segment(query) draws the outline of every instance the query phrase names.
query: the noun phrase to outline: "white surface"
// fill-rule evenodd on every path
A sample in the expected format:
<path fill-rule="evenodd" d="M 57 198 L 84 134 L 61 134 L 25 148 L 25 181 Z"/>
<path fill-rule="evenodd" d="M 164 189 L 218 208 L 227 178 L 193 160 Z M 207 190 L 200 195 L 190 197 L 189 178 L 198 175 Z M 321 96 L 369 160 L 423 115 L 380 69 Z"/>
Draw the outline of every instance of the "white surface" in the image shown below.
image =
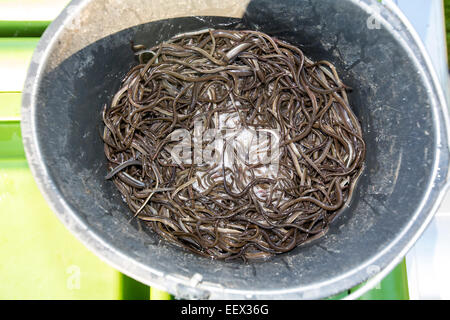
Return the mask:
<path fill-rule="evenodd" d="M 406 257 L 409 291 L 411 299 L 450 299 L 450 195 L 447 195 L 440 209 L 427 229 Z M 445 24 L 442 0 L 395 0 L 397 4 L 414 26 L 425 44 L 442 85 L 448 92 L 449 84 L 448 77 L 447 54 L 445 38 Z"/>
<path fill-rule="evenodd" d="M 50 21 L 56 18 L 57 16 L 67 4 L 70 0 L 38 0 L 40 1 L 32 0 L 1 0 L 0 20 L 11 21 Z"/>

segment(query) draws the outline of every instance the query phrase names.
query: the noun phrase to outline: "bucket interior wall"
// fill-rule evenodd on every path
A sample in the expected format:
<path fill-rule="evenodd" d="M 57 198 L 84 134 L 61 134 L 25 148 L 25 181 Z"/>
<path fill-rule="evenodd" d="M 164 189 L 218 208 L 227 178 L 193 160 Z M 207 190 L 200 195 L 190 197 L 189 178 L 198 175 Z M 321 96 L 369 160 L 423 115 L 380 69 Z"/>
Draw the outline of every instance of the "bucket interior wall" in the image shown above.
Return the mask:
<path fill-rule="evenodd" d="M 436 148 L 435 131 L 430 99 L 417 67 L 406 49 L 383 25 L 378 29 L 368 28 L 367 21 L 370 17 L 360 8 L 349 1 L 317 1 L 250 1 L 242 18 L 207 16 L 166 19 L 138 25 L 106 36 L 86 46 L 60 61 L 65 49 L 72 40 L 68 34 L 62 33 L 54 44 L 53 52 L 46 64 L 36 97 L 39 108 L 35 115 L 37 140 L 47 169 L 56 187 L 70 206 L 98 237 L 138 262 L 171 276 L 190 277 L 197 273 L 202 275 L 203 281 L 227 288 L 252 291 L 287 289 L 316 285 L 360 268 L 366 268 L 368 273 L 347 283 L 349 287 L 370 276 L 374 269 L 364 264 L 387 247 L 409 224 L 416 209 L 424 197 L 424 190 L 429 185 Z M 130 40 L 150 46 L 165 40 L 178 33 L 202 29 L 206 27 L 259 30 L 297 45 L 313 60 L 328 60 L 335 64 L 344 83 L 352 88 L 349 94 L 350 105 L 361 122 L 367 149 L 365 167 L 350 204 L 333 222 L 326 236 L 266 261 L 249 263 L 216 261 L 201 257 L 169 244 L 135 221 L 129 224 L 130 212 L 111 180 L 106 182 L 107 162 L 103 152 L 101 110 L 119 88 L 124 75 L 137 61 L 130 47 Z M 316 297 L 312 290 L 301 293 L 306 297 Z"/>

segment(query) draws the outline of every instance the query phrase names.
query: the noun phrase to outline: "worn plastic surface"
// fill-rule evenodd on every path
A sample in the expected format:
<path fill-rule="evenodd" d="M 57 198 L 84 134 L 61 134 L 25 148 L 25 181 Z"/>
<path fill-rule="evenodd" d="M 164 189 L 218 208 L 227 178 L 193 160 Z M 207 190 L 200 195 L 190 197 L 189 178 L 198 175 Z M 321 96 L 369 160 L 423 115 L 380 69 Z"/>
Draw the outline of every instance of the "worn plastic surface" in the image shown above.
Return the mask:
<path fill-rule="evenodd" d="M 123 7 L 121 23 L 131 23 L 133 2 L 108 3 L 109 12 L 102 1 L 83 2 L 85 6 L 76 7 L 77 1 L 52 26 L 32 64 L 31 75 L 38 76 L 39 85 L 26 91 L 24 107 L 26 114 L 25 132 L 35 176 L 61 219 L 91 248 L 121 270 L 147 283 L 156 283 L 183 297 L 272 297 L 279 293 L 285 297 L 313 298 L 336 293 L 370 277 L 374 271 L 381 270 L 394 260 L 399 261 L 405 248 L 420 232 L 434 209 L 439 190 L 445 182 L 448 163 L 448 148 L 434 85 L 422 63 L 415 63 L 422 58 L 417 47 L 405 47 L 405 41 L 413 41 L 400 22 L 388 11 L 382 17 L 393 24 L 374 30 L 366 28 L 370 15 L 360 7 L 376 2 L 324 1 L 304 1 L 252 1 L 245 7 L 243 20 L 216 18 L 177 18 L 144 24 L 107 35 L 100 35 L 118 27 L 106 24 Z M 246 264 L 212 261 L 192 255 L 159 240 L 150 232 L 127 223 L 126 209 L 113 185 L 103 180 L 106 169 L 98 132 L 100 121 L 100 109 L 118 87 L 121 78 L 131 65 L 132 54 L 129 49 L 129 40 L 152 44 L 179 32 L 207 27 L 257 28 L 299 45 L 314 59 L 329 59 L 337 65 L 346 83 L 354 88 L 349 100 L 362 123 L 368 148 L 367 166 L 351 205 L 335 222 L 327 236 L 313 243 L 266 262 Z M 44 51 L 50 35 L 64 24 L 65 28 L 51 49 Z M 212 7 L 199 8 L 194 5 L 185 10 L 213 13 Z M 199 273 L 202 278 L 196 288 L 192 288 L 190 278 Z M 46 59 L 48 63 L 36 75 L 36 67 Z M 214 0 L 218 12 L 223 13 L 223 5 Z M 66 15 L 76 13 L 83 13 L 74 20 Z M 436 174 L 436 165 L 444 167 L 442 173 Z M 170 10 L 153 18 L 170 15 Z M 34 138 L 39 142 L 39 150 L 35 149 Z M 181 9 L 173 7 L 175 16 Z M 165 8 L 172 2 L 166 1 Z"/>
<path fill-rule="evenodd" d="M 408 253 L 406 257 L 410 295 L 410 299 L 450 299 L 450 257 L 450 193 L 448 192 L 439 210 L 425 232 Z M 438 74 L 443 87 L 450 99 L 448 59 L 446 43 L 444 7 L 445 2 L 447 21 L 447 29 L 450 30 L 450 2 L 441 0 L 395 0 L 408 17 L 421 37 L 429 53 L 433 64 Z"/>

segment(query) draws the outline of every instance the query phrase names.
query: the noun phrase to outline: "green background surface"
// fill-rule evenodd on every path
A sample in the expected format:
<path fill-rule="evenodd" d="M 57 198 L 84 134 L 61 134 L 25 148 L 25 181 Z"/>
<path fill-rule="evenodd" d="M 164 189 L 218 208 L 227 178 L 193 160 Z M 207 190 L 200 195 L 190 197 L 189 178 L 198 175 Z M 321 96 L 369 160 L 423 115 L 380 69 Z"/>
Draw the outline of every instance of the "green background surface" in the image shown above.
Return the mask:
<path fill-rule="evenodd" d="M 50 22 L 41 19 L 37 16 L 31 20 L 9 20 L 2 16 L 2 9 L 13 6 L 19 3 L 26 8 L 40 4 L 63 7 L 68 0 L 26 0 L 22 1 L 0 0 L 0 72 L 2 76 L 0 82 L 0 245 L 0 299 L 166 299 L 174 298 L 163 291 L 150 288 L 122 274 L 108 265 L 83 246 L 61 223 L 50 209 L 38 189 L 29 170 L 22 144 L 20 128 L 20 93 L 31 56 L 40 36 Z M 394 270 L 373 289 L 359 299 L 408 299 L 406 266 L 404 259 Z M 360 287 L 358 286 L 348 291 L 329 299 L 341 299 Z M 450 12 L 450 0 L 445 0 L 445 10 L 447 16 Z"/>

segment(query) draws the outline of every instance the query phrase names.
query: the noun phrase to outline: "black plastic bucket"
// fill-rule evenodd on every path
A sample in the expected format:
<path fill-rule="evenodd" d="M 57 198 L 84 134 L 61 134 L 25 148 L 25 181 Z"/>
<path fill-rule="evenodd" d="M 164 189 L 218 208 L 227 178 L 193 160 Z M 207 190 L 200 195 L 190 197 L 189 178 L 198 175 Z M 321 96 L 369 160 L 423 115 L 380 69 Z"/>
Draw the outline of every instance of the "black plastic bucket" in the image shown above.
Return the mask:
<path fill-rule="evenodd" d="M 33 56 L 23 94 L 22 123 L 23 137 L 30 166 L 40 189 L 60 219 L 82 242 L 99 256 L 124 273 L 147 284 L 159 287 L 183 298 L 258 298 L 273 299 L 322 298 L 341 292 L 366 280 L 375 274 L 384 275 L 398 263 L 422 232 L 436 210 L 447 183 L 449 163 L 447 106 L 441 89 L 422 46 L 404 18 L 390 2 L 385 6 L 370 0 L 255 0 L 207 1 L 187 0 L 182 4 L 175 0 L 151 1 L 123 0 L 76 0 L 71 3 L 46 31 Z M 368 149 L 364 170 L 351 203 L 333 223 L 327 235 L 322 238 L 266 261 L 249 263 L 214 261 L 192 254 L 159 239 L 155 234 L 134 222 L 128 223 L 130 213 L 112 182 L 104 180 L 107 169 L 100 136 L 102 107 L 119 87 L 121 79 L 136 61 L 130 48 L 130 40 L 152 46 L 178 33 L 202 29 L 206 27 L 259 30 L 299 46 L 311 58 L 317 60 L 326 59 L 335 64 L 345 83 L 353 88 L 349 96 L 351 106 L 361 122 Z"/>

